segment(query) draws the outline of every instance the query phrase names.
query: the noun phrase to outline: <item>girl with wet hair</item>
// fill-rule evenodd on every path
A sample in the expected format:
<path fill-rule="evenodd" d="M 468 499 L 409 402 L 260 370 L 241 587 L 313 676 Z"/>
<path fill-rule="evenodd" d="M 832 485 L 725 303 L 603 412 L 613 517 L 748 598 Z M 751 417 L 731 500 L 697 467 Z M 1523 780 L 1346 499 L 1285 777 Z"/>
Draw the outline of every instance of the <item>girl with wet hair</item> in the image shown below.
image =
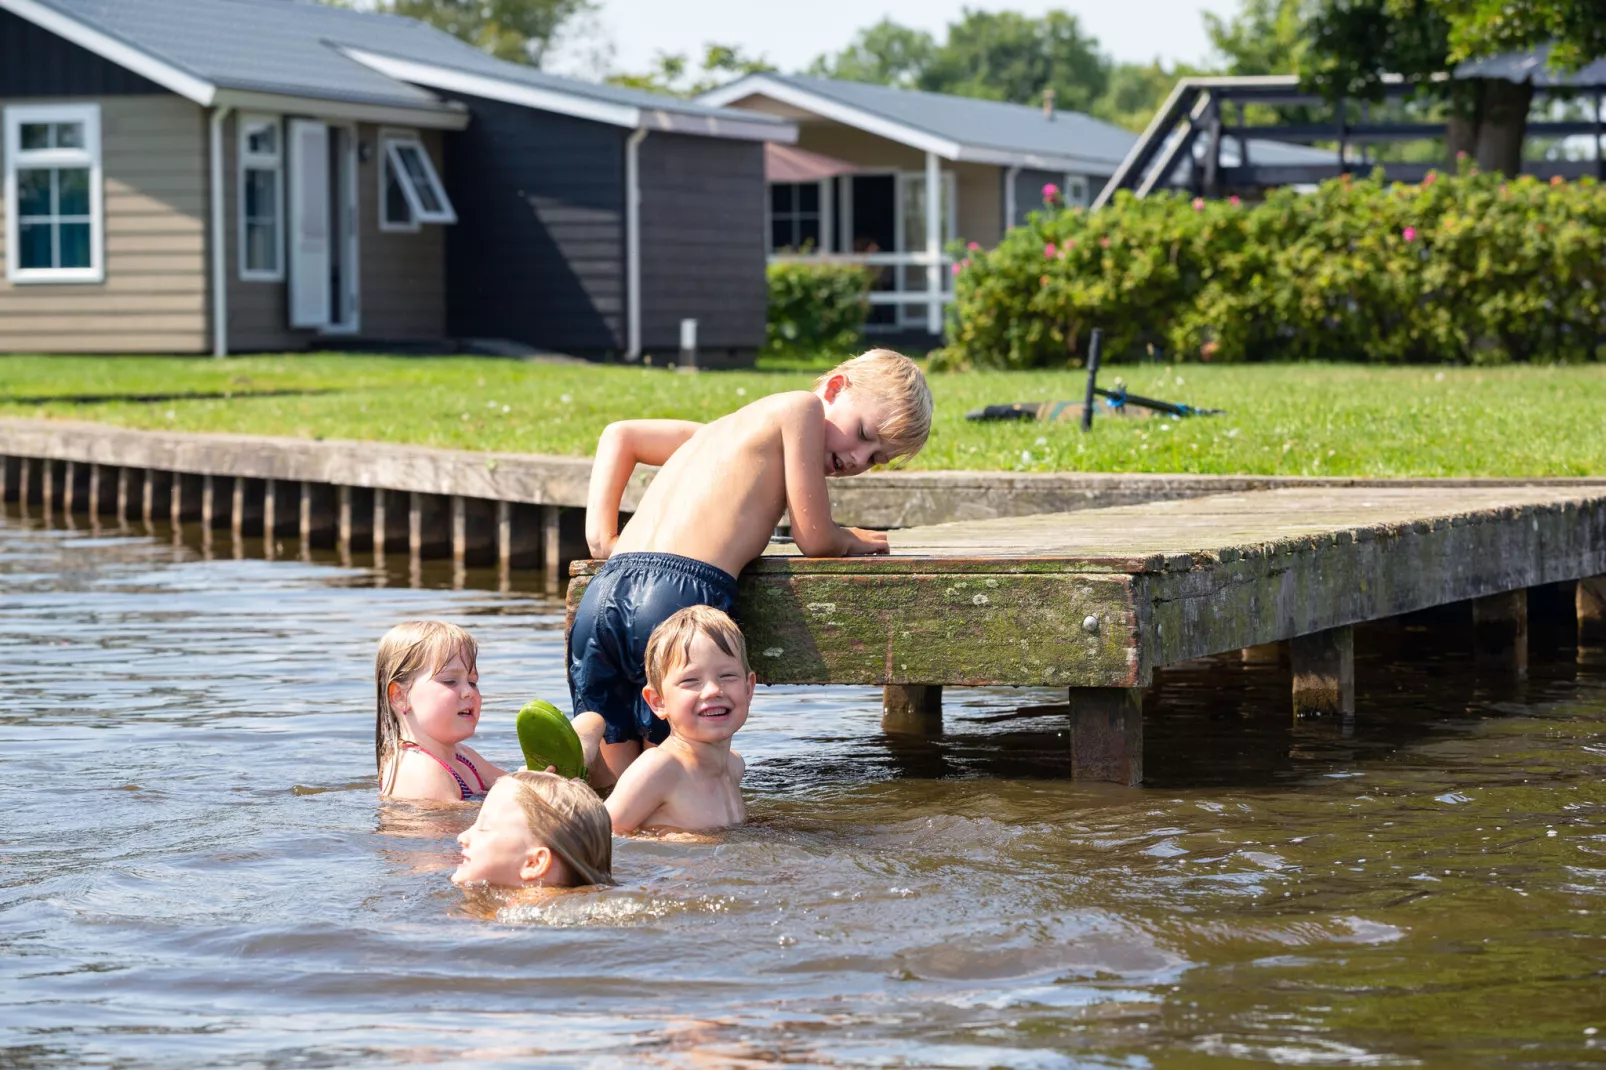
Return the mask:
<path fill-rule="evenodd" d="M 380 795 L 394 798 L 446 802 L 479 800 L 504 772 L 463 743 L 474 734 L 482 711 L 477 669 L 477 644 L 462 627 L 439 621 L 407 621 L 391 629 L 379 642 L 375 673 L 377 697 L 375 743 Z"/>
<path fill-rule="evenodd" d="M 493 785 L 474 824 L 457 838 L 463 855 L 451 881 L 461 886 L 485 885 L 495 888 L 559 888 L 612 884 L 612 823 L 600 798 L 583 781 L 566 779 L 554 773 L 523 770 L 505 775 Z"/>

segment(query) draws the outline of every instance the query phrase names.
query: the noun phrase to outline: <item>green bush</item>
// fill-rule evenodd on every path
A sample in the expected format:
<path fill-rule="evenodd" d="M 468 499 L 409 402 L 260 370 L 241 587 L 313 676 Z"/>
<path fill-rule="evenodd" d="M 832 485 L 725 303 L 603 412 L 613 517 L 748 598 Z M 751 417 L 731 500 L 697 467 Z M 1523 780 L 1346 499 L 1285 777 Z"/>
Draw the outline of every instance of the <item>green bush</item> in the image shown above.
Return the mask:
<path fill-rule="evenodd" d="M 858 349 L 870 307 L 868 296 L 874 275 L 867 267 L 836 263 L 783 262 L 770 264 L 767 270 L 768 294 L 766 353 L 770 355 L 816 354 L 822 351 L 847 352 Z"/>
<path fill-rule="evenodd" d="M 1171 358 L 1228 361 L 1339 361 L 1484 363 L 1601 360 L 1606 313 L 1606 193 L 1594 180 L 1543 183 L 1527 177 L 1510 181 L 1464 168 L 1460 175 L 1430 174 L 1420 185 L 1386 184 L 1381 177 L 1330 180 L 1308 195 L 1280 188 L 1256 206 L 1166 193 L 1139 200 L 1124 192 L 1098 214 L 1048 205 L 988 252 L 973 246 L 960 256 L 947 346 L 936 358 L 936 367 L 1057 367 L 1082 358 L 1090 329 L 1104 329 L 1106 356 L 1122 360 L 1161 346 Z"/>

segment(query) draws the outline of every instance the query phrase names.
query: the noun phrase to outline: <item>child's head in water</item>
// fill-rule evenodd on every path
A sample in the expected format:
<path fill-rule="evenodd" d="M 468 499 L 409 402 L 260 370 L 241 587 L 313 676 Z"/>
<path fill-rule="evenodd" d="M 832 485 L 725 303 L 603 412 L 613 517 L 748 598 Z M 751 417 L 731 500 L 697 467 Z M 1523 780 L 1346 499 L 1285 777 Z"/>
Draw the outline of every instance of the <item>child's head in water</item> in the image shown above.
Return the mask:
<path fill-rule="evenodd" d="M 521 770 L 497 779 L 484 801 L 475 824 L 458 837 L 463 859 L 450 879 L 457 885 L 480 883 L 504 887 L 570 887 L 612 883 L 612 829 L 609 815 L 600 799 L 585 783 L 552 773 Z"/>
<path fill-rule="evenodd" d="M 379 642 L 375 672 L 377 697 L 375 743 L 381 794 L 388 794 L 395 780 L 404 741 L 443 748 L 448 752 L 473 735 L 480 717 L 476 642 L 462 627 L 439 621 L 408 621 L 391 628 Z"/>

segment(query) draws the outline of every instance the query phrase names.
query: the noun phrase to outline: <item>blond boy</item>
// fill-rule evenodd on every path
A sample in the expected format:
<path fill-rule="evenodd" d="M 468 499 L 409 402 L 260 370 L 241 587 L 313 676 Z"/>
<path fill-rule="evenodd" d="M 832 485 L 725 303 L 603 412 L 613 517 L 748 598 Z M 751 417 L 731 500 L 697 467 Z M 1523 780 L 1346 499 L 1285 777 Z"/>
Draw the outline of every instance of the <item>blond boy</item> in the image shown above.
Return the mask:
<path fill-rule="evenodd" d="M 746 815 L 740 784 L 746 765 L 732 749 L 732 737 L 746 723 L 756 681 L 748 663 L 744 638 L 730 616 L 709 606 L 693 606 L 675 613 L 654 630 L 646 648 L 644 699 L 671 734 L 661 745 L 649 749 L 625 770 L 605 804 L 616 833 L 645 828 L 667 828 L 695 831 L 741 824 Z"/>
<path fill-rule="evenodd" d="M 591 479 L 586 520 L 590 552 L 607 563 L 588 584 L 569 636 L 569 679 L 575 718 L 596 786 L 611 784 L 641 752 L 644 744 L 662 742 L 669 730 L 643 698 L 645 649 L 653 628 L 686 606 L 709 605 L 728 613 L 734 605 L 737 573 L 763 552 L 782 513 L 789 516 L 793 539 L 803 555 L 823 557 L 887 553 L 886 534 L 840 526 L 831 517 L 826 479 L 854 475 L 918 451 L 929 433 L 933 403 L 922 373 L 911 360 L 889 350 L 872 350 L 819 377 L 813 390 L 771 394 L 709 424 L 668 420 L 625 421 L 609 425 L 601 435 Z M 617 530 L 620 499 L 637 463 L 662 466 L 623 532 Z"/>

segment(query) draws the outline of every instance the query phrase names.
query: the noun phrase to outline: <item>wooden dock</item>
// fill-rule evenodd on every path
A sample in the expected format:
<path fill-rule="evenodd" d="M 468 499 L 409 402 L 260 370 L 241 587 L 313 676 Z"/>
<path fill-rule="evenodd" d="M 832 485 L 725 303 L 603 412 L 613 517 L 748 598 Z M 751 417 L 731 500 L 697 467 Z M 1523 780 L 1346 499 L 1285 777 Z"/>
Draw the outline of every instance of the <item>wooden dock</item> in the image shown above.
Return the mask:
<path fill-rule="evenodd" d="M 1069 691 L 1074 775 L 1135 785 L 1142 779 L 1142 700 L 1155 669 L 1202 656 L 1290 641 L 1296 715 L 1354 710 L 1353 625 L 1456 602 L 1469 602 L 1485 655 L 1519 674 L 1526 666 L 1526 588 L 1576 580 L 1580 628 L 1585 641 L 1606 642 L 1606 482 L 1590 486 L 1306 487 L 906 529 L 891 534 L 892 555 L 876 558 L 810 559 L 778 546 L 742 573 L 738 609 L 756 672 L 766 683 L 883 685 L 888 727 L 906 731 L 939 714 L 942 686 L 1051 685 Z M 597 563 L 576 561 L 569 593 L 572 609 Z"/>

